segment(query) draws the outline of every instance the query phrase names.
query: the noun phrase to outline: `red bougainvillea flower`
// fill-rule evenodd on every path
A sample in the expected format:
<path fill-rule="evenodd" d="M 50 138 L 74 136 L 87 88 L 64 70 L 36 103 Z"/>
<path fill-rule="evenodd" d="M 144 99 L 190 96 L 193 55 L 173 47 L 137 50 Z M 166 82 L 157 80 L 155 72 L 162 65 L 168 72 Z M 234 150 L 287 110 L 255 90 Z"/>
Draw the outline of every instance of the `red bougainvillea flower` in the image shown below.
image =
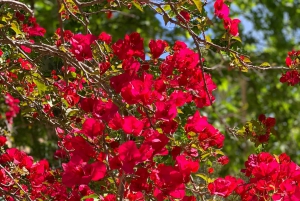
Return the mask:
<path fill-rule="evenodd" d="M 133 169 L 135 165 L 141 162 L 142 156 L 134 141 L 128 141 L 120 145 L 120 146 L 118 150 L 119 154 L 119 159 L 122 164 L 122 169 L 127 173 L 131 174 L 133 173 Z"/>
<path fill-rule="evenodd" d="M 0 136 L 0 147 L 4 146 L 7 140 L 5 136 Z"/>
<path fill-rule="evenodd" d="M 207 168 L 209 169 L 207 170 L 209 174 L 215 173 L 214 172 L 214 168 L 210 167 L 211 168 Z"/>
<path fill-rule="evenodd" d="M 62 166 L 64 171 L 62 177 L 62 183 L 68 187 L 72 187 L 74 185 L 88 184 L 91 180 L 96 181 L 101 179 L 105 176 L 106 172 L 106 167 L 104 163 L 102 162 L 95 162 L 91 164 L 87 164 L 87 163 L 82 161 L 81 159 L 76 157 L 72 157 L 71 161 L 67 163 L 63 163 Z"/>
<path fill-rule="evenodd" d="M 166 120 L 170 120 L 174 119 L 177 115 L 177 108 L 175 103 L 171 101 L 167 101 L 169 102 L 157 102 L 155 103 L 156 109 L 155 117 L 158 119 Z"/>
<path fill-rule="evenodd" d="M 223 143 L 225 138 L 220 132 L 207 122 L 207 118 L 205 117 L 201 117 L 199 111 L 196 111 L 194 115 L 194 116 L 188 118 L 185 128 L 187 135 L 190 138 L 197 137 L 199 141 L 200 146 L 205 150 L 209 148 L 210 147 L 215 146 L 219 148 L 223 147 Z"/>
<path fill-rule="evenodd" d="M 13 162 L 13 163 L 21 168 L 25 167 L 25 168 L 29 170 L 31 167 L 33 163 L 33 159 L 31 156 L 27 156 L 27 154 L 26 153 L 15 148 L 9 148 L 11 149 L 7 149 L 5 154 L 1 155 L 0 159 L 0 163 L 4 163 L 9 161 Z"/>
<path fill-rule="evenodd" d="M 140 34 L 136 33 L 131 33 L 133 34 L 127 35 L 125 36 L 124 40 L 119 40 L 115 43 L 112 46 L 113 51 L 116 56 L 121 60 L 123 60 L 129 57 L 134 56 L 141 58 L 143 61 L 145 58 L 144 47 L 143 42 L 143 38 L 140 37 Z"/>
<path fill-rule="evenodd" d="M 156 187 L 154 191 L 154 195 L 158 200 L 163 201 L 166 196 L 170 196 L 174 198 L 182 199 L 185 195 L 185 187 L 183 183 L 183 177 L 179 170 L 178 170 L 171 166 L 167 166 L 164 164 L 159 164 L 157 168 L 151 172 L 150 179 L 154 182 Z"/>
<path fill-rule="evenodd" d="M 107 62 L 103 62 L 99 63 L 100 75 L 102 75 L 109 69 L 111 65 L 110 66 L 110 62 L 106 61 Z"/>
<path fill-rule="evenodd" d="M 94 117 L 103 121 L 104 122 L 109 122 L 114 116 L 118 111 L 118 106 L 117 106 L 110 100 L 109 100 L 106 102 L 105 102 L 100 99 L 95 99 L 97 100 L 94 100 L 93 108 L 92 112 L 93 116 Z"/>
<path fill-rule="evenodd" d="M 46 30 L 37 23 L 35 18 L 33 17 L 29 17 L 29 24 L 31 25 L 25 24 L 23 24 L 23 28 L 22 26 L 24 32 L 28 34 L 30 36 L 44 36 L 46 32 Z"/>
<path fill-rule="evenodd" d="M 290 67 L 292 64 L 292 59 L 288 56 L 287 56 L 285 61 L 287 66 Z"/>
<path fill-rule="evenodd" d="M 238 26 L 241 21 L 238 19 L 232 19 L 228 17 L 225 17 L 223 23 L 224 21 L 224 28 L 229 31 L 230 34 L 234 36 L 238 36 L 239 35 Z"/>
<path fill-rule="evenodd" d="M 164 51 L 167 46 L 168 46 L 167 42 L 163 40 L 150 40 L 149 44 L 150 52 L 152 56 L 152 59 L 156 59 L 160 57 Z"/>
<path fill-rule="evenodd" d="M 223 165 L 225 165 L 229 163 L 229 160 L 228 156 L 222 156 L 218 158 L 217 161 L 219 163 Z"/>
<path fill-rule="evenodd" d="M 140 67 L 140 64 L 135 58 L 131 57 L 127 59 L 125 59 L 123 60 L 122 67 L 124 71 L 129 73 L 131 75 L 136 75 L 136 74 L 138 71 Z"/>
<path fill-rule="evenodd" d="M 181 14 L 177 16 L 177 19 L 181 22 L 185 22 L 183 21 L 189 22 L 191 18 L 190 15 L 187 11 L 182 10 L 182 12 L 181 10 L 179 14 Z"/>
<path fill-rule="evenodd" d="M 266 129 L 269 129 L 275 126 L 276 122 L 276 119 L 271 117 L 265 118 L 267 117 L 263 114 L 261 114 L 258 119 L 260 119 L 258 120 L 268 128 Z"/>
<path fill-rule="evenodd" d="M 75 56 L 78 61 L 91 60 L 93 55 L 92 56 L 91 44 L 98 38 L 90 34 L 85 34 L 87 35 L 79 34 L 75 34 L 70 40 L 71 46 L 72 44 L 71 51 Z"/>
<path fill-rule="evenodd" d="M 178 168 L 183 176 L 183 180 L 185 183 L 190 181 L 190 174 L 192 173 L 196 173 L 198 171 L 199 167 L 199 162 L 186 159 L 186 156 L 182 155 L 176 157 L 176 163 Z"/>
<path fill-rule="evenodd" d="M 215 14 L 218 18 L 223 19 L 228 17 L 229 16 L 229 12 L 230 12 L 229 8 L 224 2 L 224 0 L 216 0 L 216 2 L 214 4 Z"/>
<path fill-rule="evenodd" d="M 224 177 L 226 178 L 220 178 L 216 179 L 213 183 L 209 183 L 208 185 L 208 189 L 212 195 L 218 195 L 223 197 L 227 197 L 239 186 L 237 185 L 243 184 L 243 180 L 239 179 L 234 178 L 236 177 L 228 176 Z"/>
<path fill-rule="evenodd" d="M 250 177 L 249 178 L 248 182 L 244 184 L 237 187 L 236 193 L 240 195 L 242 200 L 272 200 L 289 200 L 300 200 L 300 190 L 297 184 L 299 180 L 300 170 L 298 165 L 291 161 L 289 156 L 284 153 L 280 155 L 274 157 L 271 153 L 263 152 L 257 155 L 251 154 L 248 159 L 245 163 L 245 169 L 242 170 L 246 177 Z"/>
<path fill-rule="evenodd" d="M 201 114 L 199 112 L 198 109 L 193 116 L 189 117 L 185 126 L 185 129 L 187 133 L 192 132 L 198 133 L 204 130 L 208 125 L 207 118 L 199 115 Z"/>
<path fill-rule="evenodd" d="M 18 100 L 20 99 L 16 99 L 13 97 L 8 93 L 6 93 L 5 98 L 5 102 L 8 106 L 9 108 L 7 112 L 5 113 L 6 115 L 6 119 L 9 124 L 12 124 L 13 122 L 13 118 L 16 117 L 16 116 L 19 112 L 20 111 L 20 107 L 18 105 L 20 101 Z"/>
<path fill-rule="evenodd" d="M 280 77 L 280 82 L 285 83 L 286 83 L 291 86 L 293 86 L 299 83 L 300 81 L 300 75 L 298 71 L 296 70 L 291 70 L 293 71 L 289 71 L 284 74 L 283 73 L 281 79 Z"/>
<path fill-rule="evenodd" d="M 20 21 L 24 21 L 25 19 L 25 15 L 24 15 L 18 11 L 15 13 L 16 18 Z"/>
<path fill-rule="evenodd" d="M 31 53 L 31 48 L 27 47 L 27 46 L 22 45 L 20 46 L 22 50 L 26 53 Z"/>
<path fill-rule="evenodd" d="M 19 58 L 18 61 L 21 65 L 22 69 L 27 70 L 32 70 L 33 66 L 30 62 L 25 59 L 21 58 Z"/>
<path fill-rule="evenodd" d="M 89 119 L 86 119 L 82 126 L 82 128 L 81 132 L 85 134 L 87 136 L 93 138 L 102 135 L 104 130 L 104 126 L 101 122 L 97 120 L 92 118 L 87 118 Z"/>
<path fill-rule="evenodd" d="M 66 100 L 70 107 L 74 106 L 75 105 L 79 102 L 80 98 L 80 97 L 77 93 L 75 88 L 71 86 L 67 87 L 64 91 L 64 96 L 63 96 L 65 100 Z"/>
<path fill-rule="evenodd" d="M 98 39 L 106 43 L 106 44 L 110 44 L 112 41 L 112 36 L 106 33 L 107 32 L 102 32 L 98 37 Z"/>
<path fill-rule="evenodd" d="M 128 116 L 124 117 L 123 123 L 123 127 L 122 127 L 125 133 L 130 134 L 132 134 L 136 136 L 140 135 L 141 132 L 144 126 L 144 123 L 133 116 Z"/>

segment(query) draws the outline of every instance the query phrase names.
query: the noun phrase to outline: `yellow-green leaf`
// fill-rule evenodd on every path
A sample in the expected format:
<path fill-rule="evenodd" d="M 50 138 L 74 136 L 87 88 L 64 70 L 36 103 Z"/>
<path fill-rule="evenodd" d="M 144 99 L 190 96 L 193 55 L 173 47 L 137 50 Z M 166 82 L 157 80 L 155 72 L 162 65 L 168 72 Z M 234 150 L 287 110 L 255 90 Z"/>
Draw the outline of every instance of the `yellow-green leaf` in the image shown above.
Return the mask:
<path fill-rule="evenodd" d="M 61 6 L 59 12 L 60 13 L 64 11 L 65 11 L 65 7 L 64 4 L 61 4 Z"/>
<path fill-rule="evenodd" d="M 161 134 L 163 133 L 162 129 L 160 128 L 155 129 Z"/>
<path fill-rule="evenodd" d="M 241 43 L 242 43 L 242 41 L 240 37 L 238 36 L 233 36 L 231 39 L 238 41 Z"/>
<path fill-rule="evenodd" d="M 184 114 L 181 109 L 178 108 L 177 111 L 178 114 Z"/>
<path fill-rule="evenodd" d="M 206 35 L 205 34 L 205 38 L 206 42 L 211 42 L 211 40 L 210 36 Z M 209 49 L 210 47 L 210 45 L 206 44 L 206 49 Z"/>
<path fill-rule="evenodd" d="M 205 181 L 207 182 L 209 178 L 208 176 L 202 173 L 198 173 L 200 174 L 196 174 L 196 176 L 201 178 Z"/>
<path fill-rule="evenodd" d="M 39 94 L 42 95 L 47 91 L 47 87 L 43 82 L 39 80 L 40 75 L 39 75 L 35 73 L 34 75 L 38 75 L 35 77 L 33 77 L 33 81 L 37 86 Z"/>
<path fill-rule="evenodd" d="M 221 155 L 225 156 L 223 155 L 225 155 L 224 152 L 223 152 L 220 150 L 216 150 L 215 153 Z"/>
<path fill-rule="evenodd" d="M 187 134 L 192 137 L 197 135 L 196 134 L 196 133 L 192 131 L 191 131 Z"/>
<path fill-rule="evenodd" d="M 259 65 L 262 67 L 270 67 L 271 65 L 267 62 L 263 62 L 263 63 Z"/>
<path fill-rule="evenodd" d="M 19 26 L 19 24 L 18 23 L 14 21 L 14 22 L 11 23 L 11 29 L 14 30 L 14 31 L 18 37 L 18 35 L 22 35 L 24 34 L 20 31 Z"/>
<path fill-rule="evenodd" d="M 193 1 L 200 13 L 202 12 L 202 4 L 201 0 L 193 0 Z"/>
<path fill-rule="evenodd" d="M 243 66 L 240 68 L 241 72 L 248 72 L 248 68 L 244 66 Z"/>
<path fill-rule="evenodd" d="M 12 14 L 10 13 L 5 14 L 7 15 L 2 16 L 1 21 L 2 21 L 6 22 L 11 20 L 12 18 Z"/>
<path fill-rule="evenodd" d="M 140 3 L 134 0 L 132 2 L 134 6 L 142 12 L 144 12 L 142 7 Z"/>
<path fill-rule="evenodd" d="M 168 11 L 172 9 L 171 8 L 170 5 L 165 5 L 163 8 L 164 11 Z"/>

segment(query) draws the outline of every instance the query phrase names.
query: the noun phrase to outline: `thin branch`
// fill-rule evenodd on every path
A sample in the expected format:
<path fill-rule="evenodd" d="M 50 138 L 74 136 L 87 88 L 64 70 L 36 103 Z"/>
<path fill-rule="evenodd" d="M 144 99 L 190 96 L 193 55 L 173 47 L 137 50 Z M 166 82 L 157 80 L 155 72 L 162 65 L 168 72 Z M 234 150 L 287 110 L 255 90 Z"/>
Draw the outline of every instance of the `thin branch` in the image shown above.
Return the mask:
<path fill-rule="evenodd" d="M 85 2 L 79 2 L 77 1 L 79 5 L 83 7 L 92 6 L 96 4 L 102 3 L 107 1 L 105 0 L 93 0 L 95 1 Z"/>
<path fill-rule="evenodd" d="M 18 1 L 12 0 L 0 0 L 0 4 L 8 4 L 13 8 L 22 9 L 29 13 L 33 16 L 34 14 L 34 12 L 26 5 L 25 4 Z"/>

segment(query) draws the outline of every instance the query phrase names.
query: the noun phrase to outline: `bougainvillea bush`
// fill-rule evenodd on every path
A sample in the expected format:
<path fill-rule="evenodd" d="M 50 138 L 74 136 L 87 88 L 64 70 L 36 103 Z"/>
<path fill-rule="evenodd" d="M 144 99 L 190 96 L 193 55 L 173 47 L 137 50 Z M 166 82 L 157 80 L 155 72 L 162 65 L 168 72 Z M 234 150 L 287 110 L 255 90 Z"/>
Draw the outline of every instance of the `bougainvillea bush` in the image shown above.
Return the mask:
<path fill-rule="evenodd" d="M 0 200 L 102 200 L 106 201 L 123 200 L 181 200 L 185 201 L 204 200 L 220 200 L 224 199 L 252 201 L 278 200 L 291 201 L 300 200 L 300 169 L 285 152 L 277 156 L 263 150 L 271 135 L 276 135 L 275 127 L 276 119 L 262 114 L 255 119 L 248 122 L 239 130 L 227 127 L 226 131 L 238 138 L 251 141 L 254 146 L 260 147 L 259 151 L 250 155 L 239 177 L 234 175 L 219 177 L 214 173 L 216 164 L 222 166 L 228 164 L 229 158 L 222 152 L 225 136 L 202 112 L 206 107 L 214 107 L 215 98 L 213 91 L 218 87 L 209 72 L 210 67 L 203 53 L 209 51 L 216 55 L 221 54 L 232 69 L 243 72 L 253 69 L 273 69 L 266 61 L 259 66 L 253 64 L 248 56 L 235 46 L 239 41 L 239 19 L 234 19 L 230 14 L 230 1 L 220 0 L 209 2 L 199 0 L 187 1 L 120 1 L 116 0 L 102 1 L 57 0 L 61 8 L 57 11 L 58 25 L 55 33 L 51 33 L 52 37 L 46 37 L 46 31 L 34 17 L 34 12 L 24 3 L 12 0 L 0 1 L 1 8 L 0 35 L 0 86 L 3 99 L 1 120 L 2 124 L 0 140 Z M 143 9 L 149 9 L 161 16 L 166 24 L 172 24 L 186 31 L 191 37 L 192 43 L 185 41 L 175 41 L 169 43 L 163 39 L 153 38 L 147 44 L 138 32 L 127 33 L 123 38 L 114 38 L 107 32 L 92 33 L 89 28 L 89 17 L 98 12 L 106 12 L 109 19 L 113 15 L 118 18 L 118 11 L 125 8 L 129 10 L 138 9 L 143 16 Z M 21 150 L 10 146 L 10 134 L 14 125 L 14 118 L 21 112 L 26 117 L 52 125 L 57 137 L 57 149 L 53 157 L 60 162 L 58 166 L 50 165 L 47 159 L 37 160 Z M 286 71 L 278 81 L 293 86 L 300 82 L 298 51 L 289 51 L 286 61 Z M 210 18 L 214 18 L 222 26 L 222 43 L 216 44 L 206 33 L 214 26 Z M 58 70 L 52 70 L 50 77 L 43 72 L 43 56 L 60 61 L 61 65 Z M 77 21 L 82 31 L 77 33 L 64 27 L 70 21 Z M 207 15 L 212 7 L 214 16 Z"/>

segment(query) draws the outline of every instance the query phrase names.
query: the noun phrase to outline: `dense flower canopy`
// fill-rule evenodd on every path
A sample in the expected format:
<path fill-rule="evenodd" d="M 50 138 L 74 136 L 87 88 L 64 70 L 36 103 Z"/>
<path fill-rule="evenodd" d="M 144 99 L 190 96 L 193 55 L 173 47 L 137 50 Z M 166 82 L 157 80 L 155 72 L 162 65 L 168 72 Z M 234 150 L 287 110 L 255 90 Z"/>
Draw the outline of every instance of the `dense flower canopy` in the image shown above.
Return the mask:
<path fill-rule="evenodd" d="M 0 132 L 0 199 L 11 200 L 102 200 L 106 201 L 125 200 L 177 200 L 190 201 L 212 199 L 216 196 L 224 197 L 235 196 L 242 200 L 300 200 L 300 168 L 285 152 L 278 156 L 264 151 L 249 156 L 243 169 L 244 179 L 228 175 L 223 178 L 216 178 L 215 167 L 226 166 L 231 160 L 221 151 L 227 136 L 214 123 L 205 109 L 210 108 L 214 111 L 216 80 L 206 69 L 209 64 L 205 57 L 208 51 L 225 54 L 231 60 L 229 64 L 244 72 L 250 68 L 257 69 L 243 52 L 231 45 L 238 40 L 240 19 L 230 18 L 230 1 L 214 0 L 214 17 L 217 23 L 223 24 L 225 46 L 217 45 L 205 34 L 211 24 L 205 11 L 207 3 L 195 0 L 184 2 L 162 2 L 142 1 L 122 2 L 111 0 L 106 2 L 69 0 L 60 2 L 59 17 L 59 26 L 51 37 L 46 36 L 46 30 L 39 25 L 31 10 L 24 3 L 7 0 L 9 7 L 4 7 L 0 25 L 0 55 L 1 59 L 0 83 L 4 101 L 5 115 L 1 117 L 8 130 L 12 131 L 14 119 L 19 113 L 29 118 L 50 124 L 56 131 L 57 148 L 53 157 L 59 161 L 59 166 L 53 166 L 45 159 L 37 160 L 20 149 L 10 147 L 10 133 Z M 140 11 L 149 7 L 162 16 L 166 24 L 172 23 L 186 31 L 193 38 L 194 46 L 190 46 L 187 42 L 180 40 L 169 42 L 163 39 L 155 39 L 145 40 L 139 32 L 128 33 L 122 38 L 114 38 L 107 32 L 92 33 L 89 28 L 89 16 L 98 12 L 90 13 L 84 8 L 97 5 L 110 16 L 113 9 L 135 6 Z M 262 149 L 274 135 L 277 122 L 275 118 L 261 114 L 258 119 L 247 122 L 240 130 L 231 129 L 221 120 L 228 131 L 234 131 L 234 136 L 249 140 Z M 281 75 L 280 82 L 294 86 L 300 82 L 299 70 L 299 51 L 290 51 L 285 61 L 288 71 Z M 38 59 L 45 55 L 59 60 L 59 67 L 46 75 L 42 68 L 44 64 Z M 64 27 L 70 17 L 79 23 L 83 31 L 68 30 Z"/>

